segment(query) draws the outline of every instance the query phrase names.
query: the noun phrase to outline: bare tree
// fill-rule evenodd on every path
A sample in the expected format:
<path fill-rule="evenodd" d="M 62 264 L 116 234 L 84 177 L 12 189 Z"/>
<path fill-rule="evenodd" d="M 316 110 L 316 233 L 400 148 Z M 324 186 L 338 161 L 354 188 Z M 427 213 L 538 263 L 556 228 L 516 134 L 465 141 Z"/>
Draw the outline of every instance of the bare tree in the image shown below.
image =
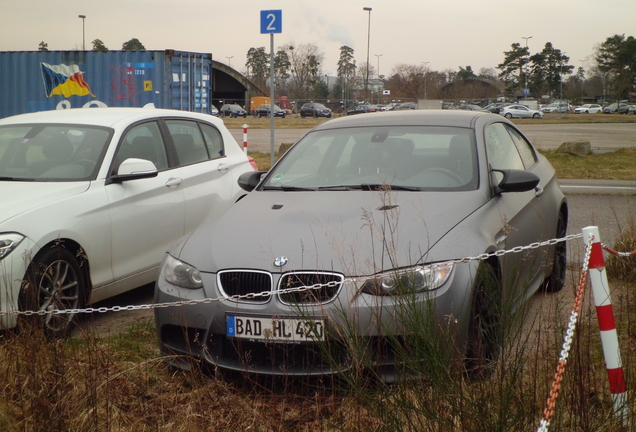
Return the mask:
<path fill-rule="evenodd" d="M 426 70 L 424 66 L 418 65 L 399 64 L 393 67 L 391 76 L 389 80 L 389 85 L 393 96 L 397 97 L 417 99 L 424 96 L 424 80 Z"/>
<path fill-rule="evenodd" d="M 322 64 L 324 55 L 315 44 L 307 44 L 293 45 L 286 47 L 289 53 L 291 78 L 289 84 L 289 88 L 290 96 L 297 98 L 305 98 L 311 95 L 316 84 L 319 78 L 322 74 Z"/>

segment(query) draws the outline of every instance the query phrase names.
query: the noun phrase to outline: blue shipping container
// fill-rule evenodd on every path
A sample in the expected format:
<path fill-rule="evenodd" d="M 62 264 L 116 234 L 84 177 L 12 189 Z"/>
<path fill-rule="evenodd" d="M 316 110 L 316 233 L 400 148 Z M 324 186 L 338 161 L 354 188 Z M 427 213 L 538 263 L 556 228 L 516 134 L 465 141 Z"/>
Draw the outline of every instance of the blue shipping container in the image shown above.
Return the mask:
<path fill-rule="evenodd" d="M 209 113 L 212 70 L 212 54 L 166 50 L 162 51 L 119 51 L 97 52 L 90 51 L 0 52 L 0 118 L 23 113 L 57 109 L 112 106 L 123 107 L 141 107 L 152 102 L 157 108 L 164 108 Z"/>

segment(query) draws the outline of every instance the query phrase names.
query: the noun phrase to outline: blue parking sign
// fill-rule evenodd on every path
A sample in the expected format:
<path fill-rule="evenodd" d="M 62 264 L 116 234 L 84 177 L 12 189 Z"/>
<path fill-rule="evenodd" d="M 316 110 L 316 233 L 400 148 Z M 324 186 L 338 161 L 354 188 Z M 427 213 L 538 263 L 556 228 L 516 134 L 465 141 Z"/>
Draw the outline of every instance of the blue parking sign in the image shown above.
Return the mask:
<path fill-rule="evenodd" d="M 261 12 L 261 34 L 282 33 L 282 10 L 265 10 Z"/>

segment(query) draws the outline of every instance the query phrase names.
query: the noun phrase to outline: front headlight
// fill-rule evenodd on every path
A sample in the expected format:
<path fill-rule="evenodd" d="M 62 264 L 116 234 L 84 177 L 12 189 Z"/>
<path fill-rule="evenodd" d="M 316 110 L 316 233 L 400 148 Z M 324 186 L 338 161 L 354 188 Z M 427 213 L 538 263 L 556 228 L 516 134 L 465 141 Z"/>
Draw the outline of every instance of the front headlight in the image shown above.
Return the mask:
<path fill-rule="evenodd" d="M 396 295 L 435 290 L 441 286 L 448 280 L 453 268 L 453 263 L 446 263 L 427 266 L 420 266 L 383 273 L 365 281 L 362 286 L 361 291 L 365 293 L 376 295 Z"/>
<path fill-rule="evenodd" d="M 168 255 L 163 264 L 162 273 L 167 282 L 173 285 L 190 289 L 198 289 L 203 287 L 202 280 L 200 272 L 196 268 L 177 259 L 169 255 Z"/>
<path fill-rule="evenodd" d="M 2 233 L 0 236 L 0 260 L 1 260 L 12 252 L 22 241 L 25 237 L 23 235 L 16 233 Z"/>

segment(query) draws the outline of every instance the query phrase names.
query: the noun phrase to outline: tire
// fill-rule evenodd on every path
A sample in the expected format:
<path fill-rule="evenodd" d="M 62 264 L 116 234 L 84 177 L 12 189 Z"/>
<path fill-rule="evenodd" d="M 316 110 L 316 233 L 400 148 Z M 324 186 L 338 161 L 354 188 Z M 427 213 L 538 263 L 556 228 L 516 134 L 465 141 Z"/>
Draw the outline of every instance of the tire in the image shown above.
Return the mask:
<path fill-rule="evenodd" d="M 537 113 L 534 113 L 532 117 L 534 118 L 538 118 L 541 116 Z"/>
<path fill-rule="evenodd" d="M 567 242 L 563 241 L 556 244 L 552 263 L 552 270 L 549 276 L 546 277 L 543 284 L 543 291 L 547 293 L 552 293 L 561 291 L 565 285 L 567 258 Z M 557 224 L 556 238 L 561 238 L 566 236 L 567 228 L 567 222 L 563 213 L 560 213 Z"/>
<path fill-rule="evenodd" d="M 505 118 L 510 119 L 513 117 L 511 113 L 506 113 L 504 116 Z"/>
<path fill-rule="evenodd" d="M 464 361 L 467 375 L 474 378 L 484 378 L 490 375 L 493 371 L 501 349 L 501 324 L 502 304 L 501 297 L 502 291 L 501 282 L 498 274 L 490 264 L 484 263 L 479 266 L 475 280 L 471 308 L 466 352 Z"/>
<path fill-rule="evenodd" d="M 86 299 L 86 284 L 81 270 L 77 260 L 71 252 L 61 246 L 56 246 L 37 256 L 30 265 L 20 292 L 19 301 L 20 310 L 27 310 L 38 311 L 47 310 L 80 309 L 85 307 Z M 28 317 L 30 322 L 34 325 L 40 326 L 47 335 L 53 337 L 61 337 L 67 335 L 73 328 L 75 324 L 75 314 L 48 314 L 43 316 L 34 316 Z"/>

